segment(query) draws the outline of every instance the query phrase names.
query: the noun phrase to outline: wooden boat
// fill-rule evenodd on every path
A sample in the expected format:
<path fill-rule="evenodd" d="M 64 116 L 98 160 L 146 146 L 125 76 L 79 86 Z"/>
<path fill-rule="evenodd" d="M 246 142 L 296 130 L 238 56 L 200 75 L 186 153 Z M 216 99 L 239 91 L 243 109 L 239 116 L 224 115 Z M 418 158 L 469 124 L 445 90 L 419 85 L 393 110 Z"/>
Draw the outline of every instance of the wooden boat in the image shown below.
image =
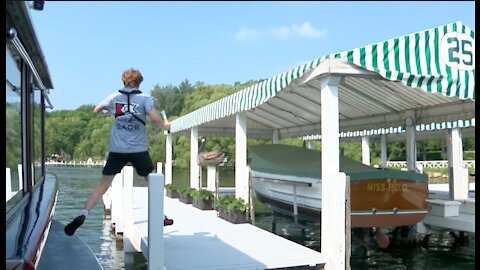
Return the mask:
<path fill-rule="evenodd" d="M 340 154 L 340 171 L 345 172 L 350 178 L 351 206 L 351 228 L 393 228 L 401 226 L 411 226 L 425 218 L 428 208 L 427 200 L 428 196 L 428 175 L 413 172 L 385 169 L 378 169 L 368 166 Z M 250 170 L 253 190 L 257 198 L 270 206 L 276 211 L 296 215 L 300 218 L 320 220 L 322 186 L 321 181 L 321 151 L 298 147 L 276 144 L 251 146 L 248 151 L 251 156 Z"/>

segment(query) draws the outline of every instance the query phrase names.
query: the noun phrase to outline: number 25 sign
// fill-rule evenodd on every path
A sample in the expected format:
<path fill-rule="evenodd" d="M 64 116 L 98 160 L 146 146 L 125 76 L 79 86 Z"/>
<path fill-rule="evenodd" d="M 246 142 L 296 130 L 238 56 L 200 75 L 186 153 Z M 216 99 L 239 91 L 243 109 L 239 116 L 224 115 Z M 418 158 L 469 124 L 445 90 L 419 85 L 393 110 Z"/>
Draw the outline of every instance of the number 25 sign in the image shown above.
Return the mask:
<path fill-rule="evenodd" d="M 445 34 L 441 41 L 440 46 L 441 59 L 447 66 L 458 69 L 463 70 L 470 71 L 475 69 L 475 40 L 468 35 L 461 33 L 453 32 Z"/>

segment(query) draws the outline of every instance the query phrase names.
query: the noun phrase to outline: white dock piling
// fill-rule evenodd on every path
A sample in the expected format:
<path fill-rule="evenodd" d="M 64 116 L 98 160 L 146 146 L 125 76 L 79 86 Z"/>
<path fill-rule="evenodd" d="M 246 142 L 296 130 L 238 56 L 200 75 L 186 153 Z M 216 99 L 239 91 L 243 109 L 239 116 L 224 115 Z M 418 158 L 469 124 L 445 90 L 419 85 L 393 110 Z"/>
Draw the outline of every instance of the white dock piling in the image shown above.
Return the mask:
<path fill-rule="evenodd" d="M 10 168 L 6 168 L 6 201 L 8 201 L 12 196 L 11 178 L 11 173 Z"/>
<path fill-rule="evenodd" d="M 164 238 L 163 240 L 164 227 L 163 223 L 164 217 L 164 175 L 159 173 L 150 173 L 148 176 L 148 253 L 146 257 L 148 261 L 148 270 L 164 270 Z M 150 256 L 150 254 L 155 254 L 155 256 Z"/>
<path fill-rule="evenodd" d="M 123 203 L 123 173 L 126 167 L 120 173 L 116 174 L 113 180 L 111 188 L 112 190 L 112 195 L 111 216 L 111 220 L 112 224 L 115 224 L 115 234 L 123 233 L 123 224 L 124 220 Z"/>
<path fill-rule="evenodd" d="M 217 167 L 215 166 L 207 166 L 207 185 L 206 189 L 212 191 L 216 191 L 216 173 Z"/>

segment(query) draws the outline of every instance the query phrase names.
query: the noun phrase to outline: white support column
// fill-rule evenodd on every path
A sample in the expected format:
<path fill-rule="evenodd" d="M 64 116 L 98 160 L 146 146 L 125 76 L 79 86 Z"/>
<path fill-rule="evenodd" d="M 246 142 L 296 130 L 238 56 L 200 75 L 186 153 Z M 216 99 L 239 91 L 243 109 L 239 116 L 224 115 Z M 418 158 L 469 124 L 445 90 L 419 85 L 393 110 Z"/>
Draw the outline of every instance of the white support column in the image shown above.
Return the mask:
<path fill-rule="evenodd" d="M 6 168 L 6 201 L 8 201 L 12 196 L 11 176 L 11 172 L 10 168 Z"/>
<path fill-rule="evenodd" d="M 273 132 L 272 143 L 274 144 L 278 144 L 279 142 L 279 130 L 277 129 L 276 128 Z"/>
<path fill-rule="evenodd" d="M 166 152 L 165 171 L 165 184 L 171 184 L 172 182 L 172 135 L 172 134 L 167 132 L 165 133 L 166 137 Z"/>
<path fill-rule="evenodd" d="M 296 219 L 298 215 L 298 210 L 297 193 L 297 185 L 293 185 L 293 214 Z"/>
<path fill-rule="evenodd" d="M 150 173 L 148 176 L 148 251 L 145 258 L 148 260 L 148 270 L 164 270 L 164 227 L 163 223 L 164 217 L 164 192 L 162 192 L 164 187 L 164 175 L 157 173 Z"/>
<path fill-rule="evenodd" d="M 324 269 L 345 269 L 346 253 L 345 224 L 345 197 L 346 177 L 344 173 L 340 173 L 339 156 L 339 117 L 338 86 L 342 77 L 336 76 L 329 76 L 321 79 L 321 123 L 322 145 L 322 171 L 321 178 L 322 184 L 321 241 L 321 253 L 325 255 L 328 261 Z"/>
<path fill-rule="evenodd" d="M 406 136 L 406 148 L 407 170 L 410 171 L 416 171 L 416 135 L 415 131 L 416 121 L 415 112 L 414 110 L 410 110 L 405 113 Z"/>
<path fill-rule="evenodd" d="M 123 183 L 122 172 L 116 174 L 113 178 L 112 184 L 111 189 L 112 187 L 112 197 L 110 209 L 111 213 L 111 220 L 112 224 L 115 224 L 115 234 L 123 233 L 123 210 L 122 189 Z"/>
<path fill-rule="evenodd" d="M 463 161 L 463 145 L 461 132 L 461 128 L 456 128 L 452 129 L 448 129 L 447 132 L 448 167 L 449 169 L 449 179 L 450 199 L 455 200 L 467 200 L 468 198 L 469 185 L 468 174 L 468 169 L 462 167 Z"/>
<path fill-rule="evenodd" d="M 313 149 L 313 141 L 311 140 L 307 140 L 306 143 L 306 148 L 309 149 Z"/>
<path fill-rule="evenodd" d="M 235 196 L 238 198 L 243 198 L 248 203 L 248 196 L 249 192 L 248 181 L 247 154 L 247 120 L 245 112 L 241 112 L 236 114 L 236 125 L 235 134 L 236 132 L 235 145 Z"/>
<path fill-rule="evenodd" d="M 191 128 L 190 152 L 190 187 L 198 189 L 199 185 L 199 172 L 200 168 L 197 162 L 198 150 L 198 127 L 196 126 Z"/>
<path fill-rule="evenodd" d="M 23 190 L 23 168 L 22 164 L 18 164 L 17 166 L 18 176 L 18 191 Z"/>
<path fill-rule="evenodd" d="M 381 134 L 381 166 L 382 168 L 386 168 L 387 166 L 387 149 L 386 140 L 386 136 L 385 134 Z"/>
<path fill-rule="evenodd" d="M 159 173 L 163 174 L 163 170 L 162 166 L 163 168 L 163 163 L 161 162 L 157 162 L 157 165 L 156 172 Z"/>
<path fill-rule="evenodd" d="M 133 190 L 133 166 L 125 166 L 123 173 L 123 199 L 124 205 L 123 203 L 124 221 L 123 239 L 124 245 L 124 252 L 126 253 L 137 252 L 132 242 L 133 238 L 133 198 L 132 194 Z M 138 245 L 137 248 L 141 248 Z"/>
<path fill-rule="evenodd" d="M 369 166 L 370 164 L 370 154 L 369 137 L 367 136 L 362 136 L 362 163 Z"/>
<path fill-rule="evenodd" d="M 207 166 L 207 185 L 206 189 L 211 191 L 215 192 L 216 178 L 216 171 L 217 167 L 215 166 Z"/>

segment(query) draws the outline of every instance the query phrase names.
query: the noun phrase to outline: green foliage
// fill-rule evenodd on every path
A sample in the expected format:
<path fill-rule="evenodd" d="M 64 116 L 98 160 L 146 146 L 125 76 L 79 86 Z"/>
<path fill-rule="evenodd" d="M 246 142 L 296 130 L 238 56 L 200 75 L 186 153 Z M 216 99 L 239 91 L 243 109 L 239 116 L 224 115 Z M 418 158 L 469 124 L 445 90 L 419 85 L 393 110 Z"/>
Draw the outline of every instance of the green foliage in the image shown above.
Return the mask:
<path fill-rule="evenodd" d="M 238 211 L 243 212 L 247 210 L 248 208 L 248 204 L 241 198 L 236 198 L 235 196 L 231 195 L 223 195 L 225 196 L 220 196 L 216 202 L 216 207 L 220 207 L 228 210 L 229 211 Z"/>
<path fill-rule="evenodd" d="M 8 103 L 7 101 L 6 106 L 6 162 L 6 168 L 10 168 L 14 171 L 16 171 L 17 165 L 21 163 L 21 121 L 19 112 L 20 110 L 20 103 Z"/>
<path fill-rule="evenodd" d="M 248 206 L 248 204 L 241 198 L 237 198 L 231 202 L 227 205 L 227 210 L 230 211 L 237 211 L 244 212 L 247 210 Z"/>
<path fill-rule="evenodd" d="M 210 200 L 214 198 L 214 194 L 212 191 L 205 189 L 201 189 L 197 190 L 194 190 L 191 194 L 192 197 L 199 200 Z"/>
<path fill-rule="evenodd" d="M 240 90 L 246 88 L 252 84 L 252 82 L 248 82 L 244 84 L 240 84 L 233 86 L 228 85 L 224 84 L 210 85 L 206 85 L 201 82 L 197 82 L 194 87 L 194 91 L 187 95 L 186 94 L 185 100 L 183 106 L 182 115 L 189 113 L 220 99 L 223 98 Z"/>
<path fill-rule="evenodd" d="M 85 160 L 90 157 L 103 160 L 108 150 L 109 135 L 113 118 L 99 117 L 94 113 L 92 105 L 84 105 L 73 111 L 64 110 L 51 112 L 46 113 L 45 133 L 46 143 L 46 155 L 49 156 L 53 154 L 57 154 L 63 151 L 69 154 L 74 159 Z"/>
<path fill-rule="evenodd" d="M 182 90 L 178 87 L 170 85 L 162 87 L 155 85 L 153 90 L 151 91 L 151 95 L 154 100 L 155 107 L 159 110 L 165 110 L 168 117 L 173 115 L 177 116 L 180 115 L 182 109 L 185 96 L 191 92 L 192 86 L 188 83 L 188 79 L 182 83 L 183 87 Z"/>
<path fill-rule="evenodd" d="M 187 196 L 192 196 L 193 192 L 195 191 L 195 189 L 190 187 L 184 186 L 179 186 L 178 190 L 177 190 L 179 194 L 183 194 Z"/>
<path fill-rule="evenodd" d="M 165 184 L 165 189 L 170 190 L 173 192 L 179 192 L 180 186 L 176 184 L 170 183 L 169 184 Z"/>
<path fill-rule="evenodd" d="M 216 207 L 220 207 L 226 209 L 228 204 L 232 202 L 236 198 L 232 195 L 226 195 L 222 196 L 218 196 L 220 197 L 216 200 L 215 205 Z"/>

